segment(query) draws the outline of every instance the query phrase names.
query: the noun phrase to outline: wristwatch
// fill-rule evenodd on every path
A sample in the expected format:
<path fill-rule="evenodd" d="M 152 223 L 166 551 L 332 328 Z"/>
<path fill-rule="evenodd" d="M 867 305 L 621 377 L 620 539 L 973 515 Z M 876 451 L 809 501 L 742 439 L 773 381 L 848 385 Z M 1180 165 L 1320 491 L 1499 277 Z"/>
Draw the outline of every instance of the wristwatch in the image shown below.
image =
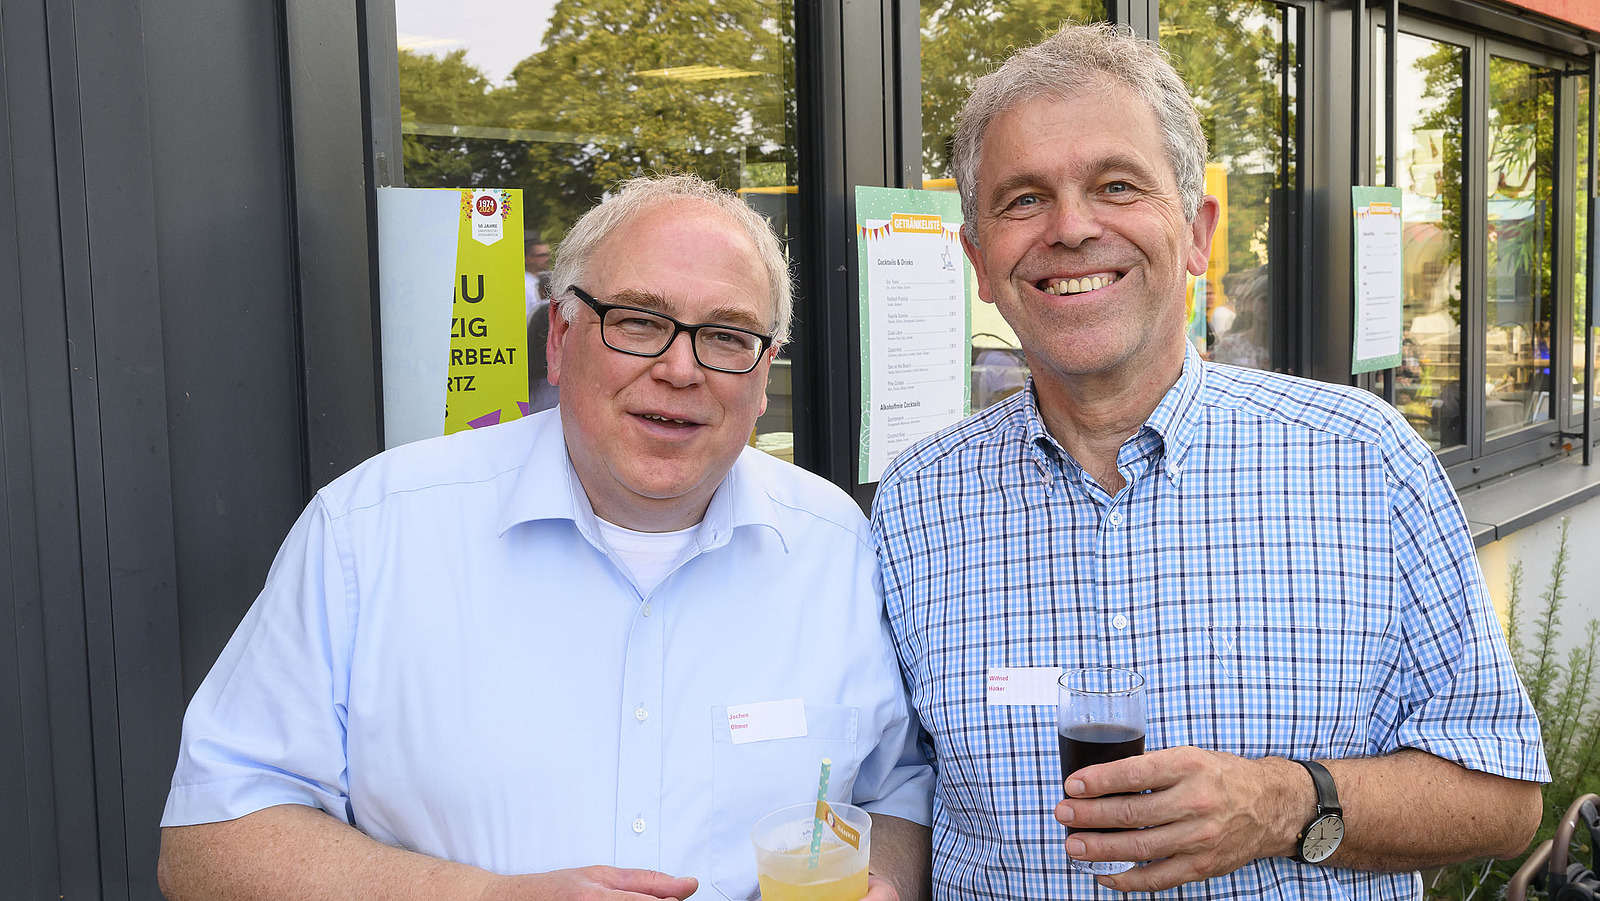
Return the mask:
<path fill-rule="evenodd" d="M 1316 790 L 1316 812 L 1298 835 L 1293 859 L 1302 863 L 1316 864 L 1327 860 L 1339 847 L 1344 836 L 1344 823 L 1334 781 L 1328 770 L 1319 762 L 1307 760 L 1295 760 L 1309 772 Z"/>

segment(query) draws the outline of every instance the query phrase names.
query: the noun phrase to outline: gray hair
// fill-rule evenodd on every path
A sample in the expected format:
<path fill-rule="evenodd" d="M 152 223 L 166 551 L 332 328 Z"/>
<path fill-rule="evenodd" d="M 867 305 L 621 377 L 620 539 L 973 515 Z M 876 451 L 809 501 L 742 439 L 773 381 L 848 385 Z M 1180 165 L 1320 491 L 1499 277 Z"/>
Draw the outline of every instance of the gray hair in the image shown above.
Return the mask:
<path fill-rule="evenodd" d="M 707 203 L 730 218 L 752 241 L 769 283 L 773 314 L 771 325 L 774 346 L 781 346 L 788 338 L 792 315 L 793 292 L 790 272 L 781 245 L 765 218 L 738 197 L 695 175 L 678 174 L 632 178 L 619 183 L 614 194 L 582 215 L 560 243 L 555 261 L 553 279 L 561 315 L 569 322 L 574 321 L 582 304 L 567 288 L 588 281 L 595 255 L 607 237 L 636 217 L 664 204 L 690 202 Z"/>
<path fill-rule="evenodd" d="M 1129 26 L 1100 23 L 1084 25 L 1066 24 L 1055 34 L 1014 54 L 996 71 L 979 79 L 958 117 L 951 155 L 968 237 L 976 240 L 975 225 L 978 216 L 977 177 L 984 134 L 994 117 L 1041 96 L 1065 97 L 1118 84 L 1142 98 L 1153 112 L 1168 160 L 1172 164 L 1186 221 L 1194 221 L 1203 193 L 1207 144 L 1191 94 L 1164 51 L 1153 41 L 1138 37 Z"/>

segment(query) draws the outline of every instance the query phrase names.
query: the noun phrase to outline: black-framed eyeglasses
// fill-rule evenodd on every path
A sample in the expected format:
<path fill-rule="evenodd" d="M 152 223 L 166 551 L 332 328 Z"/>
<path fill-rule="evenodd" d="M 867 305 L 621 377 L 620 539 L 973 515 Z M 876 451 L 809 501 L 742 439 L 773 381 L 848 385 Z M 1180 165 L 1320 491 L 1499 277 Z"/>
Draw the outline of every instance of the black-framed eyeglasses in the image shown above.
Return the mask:
<path fill-rule="evenodd" d="M 707 369 L 734 374 L 748 373 L 757 366 L 762 355 L 772 344 L 773 337 L 738 327 L 713 323 L 687 324 L 655 311 L 636 307 L 602 303 L 578 286 L 570 284 L 567 289 L 596 312 L 601 321 L 601 337 L 606 346 L 621 353 L 644 357 L 658 357 L 665 353 L 679 333 L 689 333 L 695 359 Z"/>

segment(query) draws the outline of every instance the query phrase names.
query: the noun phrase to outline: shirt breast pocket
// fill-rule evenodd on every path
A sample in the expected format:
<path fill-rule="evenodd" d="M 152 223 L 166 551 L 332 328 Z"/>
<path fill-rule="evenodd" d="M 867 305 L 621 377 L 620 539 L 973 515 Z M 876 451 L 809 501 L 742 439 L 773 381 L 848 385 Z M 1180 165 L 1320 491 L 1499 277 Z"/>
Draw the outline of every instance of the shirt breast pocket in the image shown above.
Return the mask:
<path fill-rule="evenodd" d="M 1183 741 L 1248 757 L 1333 758 L 1365 756 L 1373 701 L 1360 676 L 1370 653 L 1337 628 L 1310 620 L 1295 602 L 1275 601 L 1263 605 L 1270 613 L 1246 628 L 1213 628 L 1208 631 L 1214 653 L 1205 706 L 1188 711 L 1195 733 Z"/>
<path fill-rule="evenodd" d="M 709 870 L 714 888 L 724 897 L 738 901 L 757 898 L 758 890 L 750 831 L 757 820 L 778 808 L 816 800 L 821 761 L 830 758 L 829 801 L 848 801 L 861 760 L 856 748 L 858 711 L 855 707 L 805 702 L 806 736 L 734 744 L 725 706 L 712 708 L 713 758 L 712 815 Z"/>

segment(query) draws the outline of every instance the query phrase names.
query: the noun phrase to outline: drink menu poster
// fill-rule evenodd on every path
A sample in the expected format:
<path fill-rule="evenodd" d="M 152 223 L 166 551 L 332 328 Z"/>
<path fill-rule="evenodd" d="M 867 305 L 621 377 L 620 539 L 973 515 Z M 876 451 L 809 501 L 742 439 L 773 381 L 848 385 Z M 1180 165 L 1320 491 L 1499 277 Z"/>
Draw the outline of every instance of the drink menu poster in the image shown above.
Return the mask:
<path fill-rule="evenodd" d="M 971 356 L 970 345 L 970 273 L 959 239 L 961 216 L 958 197 L 954 193 L 857 186 L 856 201 L 862 377 L 859 481 L 876 482 L 893 459 L 916 441 L 962 419 L 970 409 Z"/>
<path fill-rule="evenodd" d="M 1402 228 L 1401 193 L 1398 188 L 1355 186 L 1352 190 L 1354 218 L 1354 278 L 1356 289 L 1352 362 L 1352 374 L 1390 368 L 1400 365 L 1403 339 Z"/>

